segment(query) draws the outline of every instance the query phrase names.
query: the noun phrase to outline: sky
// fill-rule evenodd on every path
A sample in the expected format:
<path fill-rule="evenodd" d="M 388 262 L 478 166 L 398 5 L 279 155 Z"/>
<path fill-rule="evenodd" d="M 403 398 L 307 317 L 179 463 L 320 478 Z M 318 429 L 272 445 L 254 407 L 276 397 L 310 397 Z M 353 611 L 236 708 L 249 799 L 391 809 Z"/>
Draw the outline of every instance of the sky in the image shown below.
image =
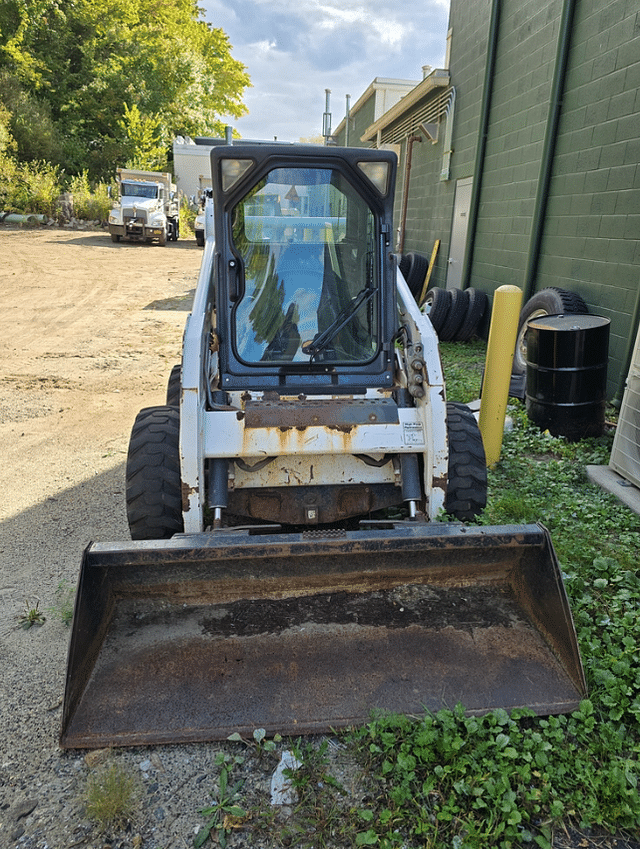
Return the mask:
<path fill-rule="evenodd" d="M 369 0 L 206 0 L 200 1 L 207 21 L 213 26 L 223 29 L 229 37 L 232 56 L 246 66 L 253 86 L 245 91 L 244 101 L 250 113 L 239 119 L 229 119 L 229 123 L 246 139 L 274 139 L 290 142 L 321 136 L 325 107 L 325 89 L 331 89 L 330 108 L 334 131 L 345 115 L 346 95 L 350 95 L 352 107 L 376 77 L 421 81 L 423 75 L 422 66 L 443 67 L 450 0 L 403 0 L 393 3 Z"/>

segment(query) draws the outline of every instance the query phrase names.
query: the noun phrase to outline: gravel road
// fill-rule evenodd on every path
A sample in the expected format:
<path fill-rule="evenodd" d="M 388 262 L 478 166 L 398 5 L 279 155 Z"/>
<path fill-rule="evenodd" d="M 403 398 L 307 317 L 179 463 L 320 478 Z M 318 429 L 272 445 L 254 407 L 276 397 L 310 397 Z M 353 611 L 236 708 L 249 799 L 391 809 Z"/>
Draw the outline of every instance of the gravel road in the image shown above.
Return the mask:
<path fill-rule="evenodd" d="M 82 552 L 88 542 L 128 539 L 124 502 L 124 465 L 131 426 L 140 407 L 162 403 L 171 366 L 179 360 L 182 333 L 203 252 L 186 238 L 165 247 L 112 243 L 106 232 L 51 229 L 22 230 L 0 227 L 0 354 L 4 367 L 0 380 L 1 480 L 4 497 L 0 506 L 0 845 L 4 849 L 51 849 L 127 847 L 138 849 L 181 849 L 192 845 L 195 831 L 205 822 L 198 810 L 209 803 L 220 773 L 220 752 L 245 759 L 234 767 L 233 777 L 245 780 L 243 803 L 269 797 L 271 776 L 278 762 L 275 754 L 258 759 L 240 744 L 148 747 L 88 755 L 80 751 L 62 752 L 58 746 L 69 628 L 61 619 L 74 591 Z M 84 795 L 90 779 L 108 758 L 137 779 L 139 801 L 135 814 L 123 829 L 101 833 L 85 814 Z M 248 829 L 237 829 L 229 846 L 263 846 L 261 839 Z M 37 606 L 47 621 L 26 630 L 20 626 L 20 616 Z"/>
<path fill-rule="evenodd" d="M 198 810 L 209 804 L 219 782 L 222 758 L 234 780 L 243 780 L 241 803 L 248 809 L 259 806 L 263 814 L 230 827 L 229 849 L 280 845 L 273 835 L 291 812 L 286 806 L 271 807 L 272 778 L 286 744 L 264 753 L 240 743 L 142 747 L 105 752 L 62 751 L 58 745 L 69 629 L 62 618 L 74 594 L 82 550 L 91 541 L 128 540 L 124 501 L 124 465 L 132 422 L 141 407 L 163 403 L 171 366 L 179 361 L 182 333 L 203 254 L 193 240 L 181 240 L 164 247 L 111 242 L 102 230 L 16 229 L 0 226 L 0 355 L 4 365 L 0 379 L 0 484 L 5 494 L 0 509 L 0 849 L 184 849 L 193 845 L 194 836 L 204 821 Z M 86 816 L 85 793 L 91 781 L 112 763 L 135 780 L 136 808 L 121 828 L 102 831 Z M 358 805 L 363 793 L 356 769 L 335 741 L 328 741 L 332 775 L 347 789 L 349 804 Z M 632 840 L 558 830 L 555 847 L 636 847 Z M 28 629 L 21 627 L 20 618 L 37 609 L 47 620 Z"/>

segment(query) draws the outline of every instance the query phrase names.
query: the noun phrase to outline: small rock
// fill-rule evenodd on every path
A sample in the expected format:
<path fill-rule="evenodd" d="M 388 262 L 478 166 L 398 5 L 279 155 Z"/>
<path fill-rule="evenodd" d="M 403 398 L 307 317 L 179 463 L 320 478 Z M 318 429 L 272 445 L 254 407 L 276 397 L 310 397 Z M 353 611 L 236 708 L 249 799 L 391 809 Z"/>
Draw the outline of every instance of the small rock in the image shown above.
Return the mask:
<path fill-rule="evenodd" d="M 39 801 L 35 799 L 25 799 L 16 804 L 12 810 L 11 815 L 14 821 L 17 822 L 21 819 L 29 815 L 36 807 Z"/>

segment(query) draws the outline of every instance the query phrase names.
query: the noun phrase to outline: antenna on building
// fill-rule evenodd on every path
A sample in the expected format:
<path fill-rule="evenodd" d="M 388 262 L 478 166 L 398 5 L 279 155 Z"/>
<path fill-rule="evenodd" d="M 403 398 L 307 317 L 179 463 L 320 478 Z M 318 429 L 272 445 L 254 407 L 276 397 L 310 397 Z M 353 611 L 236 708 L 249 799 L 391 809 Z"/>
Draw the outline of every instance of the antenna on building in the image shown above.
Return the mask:
<path fill-rule="evenodd" d="M 330 101 L 331 89 L 325 89 L 325 111 L 323 115 L 323 129 L 322 134 L 325 141 L 325 145 L 328 145 L 331 137 L 331 122 Z"/>
<path fill-rule="evenodd" d="M 346 93 L 346 104 L 345 127 L 345 138 L 344 145 L 345 147 L 349 146 L 349 126 L 350 104 L 351 95 Z"/>

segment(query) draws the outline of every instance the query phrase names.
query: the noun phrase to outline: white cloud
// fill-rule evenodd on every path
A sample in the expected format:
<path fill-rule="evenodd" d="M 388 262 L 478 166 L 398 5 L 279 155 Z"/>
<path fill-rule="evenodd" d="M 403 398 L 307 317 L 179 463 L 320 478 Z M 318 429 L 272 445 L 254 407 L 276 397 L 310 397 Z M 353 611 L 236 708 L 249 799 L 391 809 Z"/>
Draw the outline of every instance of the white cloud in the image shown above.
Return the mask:
<path fill-rule="evenodd" d="M 349 92 L 353 104 L 376 76 L 420 80 L 424 63 L 440 68 L 444 57 L 449 0 L 410 0 L 389 10 L 370 0 L 354 2 L 333 0 L 281 0 L 276 7 L 271 0 L 204 0 L 205 18 L 214 26 L 221 27 L 229 36 L 233 56 L 245 64 L 252 82 L 244 97 L 250 115 L 232 122 L 243 137 L 290 140 L 321 134 L 326 88 L 332 91 L 333 125 L 337 126 L 344 113 L 344 96 Z"/>

